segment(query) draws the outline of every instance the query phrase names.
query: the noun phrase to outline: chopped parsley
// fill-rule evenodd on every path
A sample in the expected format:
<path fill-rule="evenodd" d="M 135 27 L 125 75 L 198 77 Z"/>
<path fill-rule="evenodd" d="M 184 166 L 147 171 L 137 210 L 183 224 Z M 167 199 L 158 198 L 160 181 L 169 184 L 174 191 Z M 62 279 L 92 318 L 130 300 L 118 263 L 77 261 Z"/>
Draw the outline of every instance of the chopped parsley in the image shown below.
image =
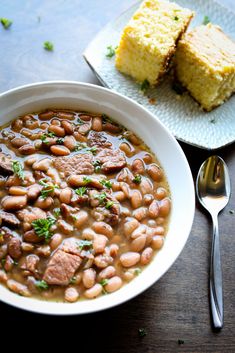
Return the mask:
<path fill-rule="evenodd" d="M 44 133 L 43 136 L 42 134 L 40 138 L 43 143 L 47 144 L 50 142 L 47 140 L 47 136 L 48 137 L 52 138 L 56 136 L 55 135 L 53 132 L 47 132 L 49 133 Z"/>
<path fill-rule="evenodd" d="M 139 337 L 143 337 L 147 335 L 147 332 L 145 328 L 139 328 L 138 331 Z"/>
<path fill-rule="evenodd" d="M 96 173 L 99 173 L 101 169 L 101 162 L 97 160 L 92 163 L 94 167 Z"/>
<path fill-rule="evenodd" d="M 35 285 L 38 289 L 42 291 L 43 290 L 45 290 L 49 288 L 49 286 L 46 281 L 42 280 L 37 280 L 36 282 L 35 280 Z"/>
<path fill-rule="evenodd" d="M 4 269 L 4 267 L 6 262 L 6 258 L 2 258 L 4 259 L 1 259 L 1 264 Z"/>
<path fill-rule="evenodd" d="M 178 339 L 178 344 L 180 345 L 184 344 L 184 340 Z"/>
<path fill-rule="evenodd" d="M 97 148 L 96 146 L 88 147 L 89 146 L 85 143 L 80 142 L 78 143 L 77 144 L 74 150 L 74 151 L 79 152 L 77 151 L 89 152 L 93 154 L 93 155 L 97 152 Z"/>
<path fill-rule="evenodd" d="M 85 248 L 91 248 L 92 246 L 92 241 L 88 240 L 81 240 L 80 239 L 79 244 L 78 246 L 79 250 L 83 250 Z"/>
<path fill-rule="evenodd" d="M 114 204 L 114 202 L 110 200 L 106 203 L 105 207 L 106 209 L 110 209 Z"/>
<path fill-rule="evenodd" d="M 64 142 L 64 138 L 59 138 L 56 140 L 56 144 L 62 145 Z"/>
<path fill-rule="evenodd" d="M 54 190 L 58 188 L 58 186 L 51 183 L 47 183 L 46 181 L 49 181 L 45 178 L 39 181 L 39 184 L 43 186 L 43 189 L 41 191 L 41 195 L 43 199 L 46 199 L 50 194 L 54 192 Z"/>
<path fill-rule="evenodd" d="M 178 18 L 180 17 L 176 16 L 174 18 L 175 21 L 178 21 L 180 19 Z"/>
<path fill-rule="evenodd" d="M 78 125 L 82 125 L 86 123 L 79 117 L 78 116 L 77 123 Z"/>
<path fill-rule="evenodd" d="M 146 79 L 141 83 L 140 88 L 140 89 L 142 92 L 146 92 L 147 89 L 149 89 L 150 85 L 149 81 Z"/>
<path fill-rule="evenodd" d="M 54 46 L 52 42 L 48 41 L 45 41 L 43 46 L 45 50 L 49 51 L 53 51 L 54 50 Z"/>
<path fill-rule="evenodd" d="M 102 205 L 105 203 L 107 196 L 106 192 L 102 192 L 94 196 L 94 198 L 99 200 L 99 204 Z"/>
<path fill-rule="evenodd" d="M 142 179 L 141 175 L 137 174 L 136 174 L 134 178 L 133 177 L 132 182 L 134 182 L 136 184 L 140 184 Z"/>
<path fill-rule="evenodd" d="M 36 234 L 40 237 L 44 237 L 46 241 L 49 241 L 53 234 L 52 233 L 50 230 L 51 226 L 55 224 L 56 220 L 55 219 L 51 217 L 47 217 L 46 219 L 39 218 L 39 219 L 33 221 L 32 224 L 33 227 Z"/>
<path fill-rule="evenodd" d="M 172 85 L 172 88 L 178 95 L 182 95 L 185 91 L 186 90 L 180 83 L 175 81 Z"/>
<path fill-rule="evenodd" d="M 80 196 L 85 196 L 83 195 L 87 192 L 87 188 L 85 187 L 81 187 L 77 189 L 75 189 L 75 193 Z"/>
<path fill-rule="evenodd" d="M 102 121 L 105 123 L 109 123 L 113 124 L 114 123 L 109 117 L 109 116 L 103 113 L 101 116 L 102 117 Z"/>
<path fill-rule="evenodd" d="M 113 188 L 112 187 L 112 184 L 110 180 L 108 180 L 102 179 L 104 180 L 100 180 L 99 183 L 105 187 L 109 189 Z"/>
<path fill-rule="evenodd" d="M 2 25 L 4 28 L 4 29 L 8 29 L 12 24 L 13 22 L 10 20 L 6 18 L 0 18 L 0 21 Z"/>
<path fill-rule="evenodd" d="M 54 216 L 57 218 L 61 215 L 61 211 L 60 208 L 55 208 L 53 211 Z"/>
<path fill-rule="evenodd" d="M 13 161 L 12 164 L 13 171 L 15 175 L 17 175 L 23 182 L 24 180 L 25 175 L 24 172 L 23 167 L 19 161 Z"/>
<path fill-rule="evenodd" d="M 83 181 L 85 185 L 86 185 L 92 182 L 92 178 L 91 180 L 90 178 L 85 176 L 84 178 L 83 176 Z"/>
<path fill-rule="evenodd" d="M 137 276 L 143 271 L 139 268 L 137 268 L 134 270 L 134 274 Z"/>
<path fill-rule="evenodd" d="M 103 279 L 99 282 L 102 286 L 106 286 L 108 284 L 109 280 L 107 279 Z"/>
<path fill-rule="evenodd" d="M 117 47 L 118 46 L 114 47 L 111 45 L 107 46 L 107 48 L 106 57 L 111 58 L 115 55 L 115 49 L 116 51 Z"/>
<path fill-rule="evenodd" d="M 210 18 L 208 16 L 204 16 L 204 17 L 202 24 L 204 25 L 208 25 L 206 24 L 210 23 Z"/>
<path fill-rule="evenodd" d="M 74 276 L 70 278 L 69 283 L 71 284 L 75 284 L 76 282 L 76 277 Z"/>

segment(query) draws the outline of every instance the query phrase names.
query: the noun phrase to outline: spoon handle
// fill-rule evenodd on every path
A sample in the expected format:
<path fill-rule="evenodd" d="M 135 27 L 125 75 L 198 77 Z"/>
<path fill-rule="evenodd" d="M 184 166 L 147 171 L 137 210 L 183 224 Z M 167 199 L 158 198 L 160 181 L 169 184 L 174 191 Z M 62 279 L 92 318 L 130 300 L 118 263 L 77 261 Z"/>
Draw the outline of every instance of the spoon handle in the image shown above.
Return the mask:
<path fill-rule="evenodd" d="M 213 227 L 213 232 L 212 243 L 211 256 L 210 279 L 210 297 L 211 307 L 213 322 L 213 326 L 216 328 L 223 328 L 223 297 L 222 278 L 222 274 L 220 254 L 219 236 L 218 221 L 217 215 L 212 215 Z"/>

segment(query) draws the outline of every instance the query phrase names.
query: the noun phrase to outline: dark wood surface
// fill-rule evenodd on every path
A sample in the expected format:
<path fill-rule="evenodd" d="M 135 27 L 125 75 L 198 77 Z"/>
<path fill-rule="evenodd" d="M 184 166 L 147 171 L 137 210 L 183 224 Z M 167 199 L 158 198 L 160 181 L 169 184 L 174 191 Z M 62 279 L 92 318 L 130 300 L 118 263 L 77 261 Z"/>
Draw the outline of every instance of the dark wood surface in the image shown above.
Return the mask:
<path fill-rule="evenodd" d="M 133 353 L 182 352 L 210 352 L 214 353 L 235 352 L 235 261 L 235 215 L 228 212 L 235 209 L 235 199 L 234 192 L 228 205 L 219 217 L 223 271 L 224 299 L 224 328 L 219 332 L 212 331 L 208 299 L 208 275 L 211 233 L 212 229 L 209 216 L 197 205 L 193 227 L 185 248 L 171 269 L 151 288 L 136 298 L 118 307 L 102 312 L 88 315 L 67 317 L 52 317 L 34 314 L 15 309 L 0 302 L 1 336 L 10 331 L 16 333 L 22 332 L 24 336 L 36 329 L 36 338 L 46 336 L 56 328 L 57 333 L 50 336 L 50 340 L 43 346 L 40 338 L 40 348 L 55 347 L 56 342 L 67 342 L 67 347 L 80 352 L 92 351 L 97 352 L 129 352 Z M 136 1 L 91 0 L 83 1 L 41 0 L 0 1 L 0 17 L 6 17 L 13 20 L 13 25 L 9 30 L 5 30 L 0 26 L 0 92 L 24 84 L 38 81 L 62 79 L 99 83 L 82 58 L 82 53 L 89 42 L 104 25 Z M 202 161 L 213 153 L 195 148 L 185 144 L 181 144 L 189 162 L 194 178 Z M 233 190 L 235 190 L 235 153 L 234 144 L 215 152 L 225 159 L 229 168 Z M 47 52 L 42 48 L 45 40 L 53 41 L 55 47 L 54 52 Z M 138 328 L 145 328 L 148 334 L 140 339 L 138 335 Z M 233 4 L 233 0 L 227 0 L 227 4 Z M 183 340 L 184 344 L 179 344 L 178 340 Z"/>

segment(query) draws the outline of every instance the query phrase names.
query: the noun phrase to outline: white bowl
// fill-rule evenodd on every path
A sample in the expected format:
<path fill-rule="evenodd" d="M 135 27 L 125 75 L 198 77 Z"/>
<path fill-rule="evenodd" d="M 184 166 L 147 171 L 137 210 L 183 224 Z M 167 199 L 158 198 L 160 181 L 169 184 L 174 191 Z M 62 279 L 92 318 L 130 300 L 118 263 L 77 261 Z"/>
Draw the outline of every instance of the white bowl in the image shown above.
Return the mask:
<path fill-rule="evenodd" d="M 0 126 L 20 115 L 49 108 L 63 108 L 92 111 L 107 114 L 141 137 L 156 155 L 165 171 L 171 191 L 172 203 L 172 208 L 169 228 L 164 245 L 154 259 L 139 276 L 116 292 L 93 300 L 79 301 L 73 304 L 67 303 L 43 301 L 32 298 L 25 298 L 11 292 L 0 284 L 0 299 L 4 302 L 19 308 L 39 313 L 52 314 L 80 314 L 89 313 L 109 308 L 122 303 L 136 296 L 154 284 L 167 271 L 177 258 L 185 245 L 190 232 L 194 216 L 195 204 L 194 184 L 189 166 L 181 148 L 175 139 L 161 123 L 158 119 L 137 103 L 121 95 L 107 89 L 90 84 L 64 81 L 57 81 L 32 84 L 10 90 L 0 95 Z"/>

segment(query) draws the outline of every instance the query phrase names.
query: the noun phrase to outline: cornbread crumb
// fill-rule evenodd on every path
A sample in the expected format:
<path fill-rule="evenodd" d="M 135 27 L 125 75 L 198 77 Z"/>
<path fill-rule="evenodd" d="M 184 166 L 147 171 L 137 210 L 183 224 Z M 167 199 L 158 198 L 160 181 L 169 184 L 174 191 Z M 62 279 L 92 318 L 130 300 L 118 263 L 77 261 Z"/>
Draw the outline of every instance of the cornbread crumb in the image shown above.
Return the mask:
<path fill-rule="evenodd" d="M 123 31 L 119 45 L 116 51 L 116 68 L 121 72 L 129 75 L 139 82 L 146 80 L 153 86 L 157 84 L 160 78 L 167 70 L 171 58 L 175 51 L 176 43 L 182 34 L 186 30 L 193 15 L 192 11 L 181 7 L 177 4 L 162 0 L 147 0 L 142 3 L 140 7 L 135 13 Z"/>
<path fill-rule="evenodd" d="M 204 110 L 209 111 L 222 104 L 235 92 L 235 43 L 224 34 L 220 27 L 210 24 L 200 26 L 184 34 L 178 44 L 175 56 L 175 75 L 177 80 L 185 87 L 186 87 L 194 99 L 201 105 Z"/>

